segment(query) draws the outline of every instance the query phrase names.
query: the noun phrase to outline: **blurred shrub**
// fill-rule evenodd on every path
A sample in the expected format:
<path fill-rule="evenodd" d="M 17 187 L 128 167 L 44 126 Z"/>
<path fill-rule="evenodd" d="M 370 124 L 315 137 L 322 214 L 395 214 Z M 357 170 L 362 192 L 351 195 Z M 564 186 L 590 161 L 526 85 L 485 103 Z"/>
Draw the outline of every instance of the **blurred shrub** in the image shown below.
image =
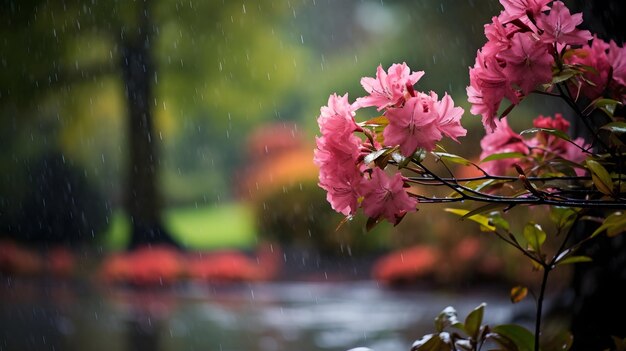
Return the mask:
<path fill-rule="evenodd" d="M 418 204 L 419 211 L 414 215 L 406 217 L 390 234 L 390 245 L 400 253 L 406 250 L 403 256 L 404 261 L 420 261 L 413 266 L 419 266 L 425 257 L 411 257 L 411 248 L 423 248 L 433 252 L 436 257 L 425 268 L 406 270 L 405 265 L 391 264 L 391 270 L 386 265 L 383 279 L 401 283 L 419 280 L 425 277 L 433 282 L 450 287 L 462 287 L 476 282 L 483 283 L 489 282 L 496 283 L 519 284 L 533 286 L 541 282 L 541 272 L 535 269 L 528 259 L 511 246 L 493 237 L 493 233 L 482 232 L 474 222 L 468 220 L 464 221 L 443 211 L 445 207 L 462 208 L 470 208 L 461 204 Z M 547 217 L 549 212 L 542 206 L 527 208 L 514 208 L 506 213 L 506 218 L 511 225 L 511 232 L 523 243 L 522 229 L 530 217 L 534 219 L 549 233 L 553 232 Z M 550 288 L 558 289 L 563 288 L 570 278 L 569 266 L 556 270 Z M 545 250 L 553 250 L 557 248 L 560 238 L 550 234 L 544 246 Z"/>
<path fill-rule="evenodd" d="M 61 154 L 53 152 L 43 156 L 32 165 L 27 165 L 24 173 L 27 180 L 20 189 L 14 189 L 12 199 L 5 199 L 7 206 L 14 207 L 11 216 L 2 217 L 2 231 L 18 240 L 42 243 L 61 243 L 74 244 L 90 241 L 105 228 L 110 211 L 109 206 L 102 196 L 90 183 L 87 178 L 86 172 L 75 166 Z"/>
<path fill-rule="evenodd" d="M 342 224 L 342 215 L 335 213 L 325 199 L 325 192 L 317 186 L 316 182 L 309 180 L 305 180 L 298 184 L 280 188 L 254 200 L 254 206 L 259 228 L 258 232 L 261 237 L 277 241 L 283 244 L 300 247 L 318 249 L 322 254 L 337 255 L 343 254 L 350 255 L 357 255 L 379 251 L 387 246 L 386 226 L 382 226 L 370 232 L 366 232 L 364 216 L 360 216 Z"/>
<path fill-rule="evenodd" d="M 326 255 L 357 255 L 379 250 L 386 245 L 385 226 L 366 234 L 364 216 L 355 216 L 354 220 L 341 224 L 343 216 L 334 212 L 326 200 L 324 191 L 317 185 L 318 169 L 313 163 L 313 148 L 295 124 L 278 123 L 260 127 L 249 136 L 247 146 L 248 166 L 241 173 L 239 195 L 252 202 L 258 228 L 257 233 L 263 239 L 280 243 L 284 245 L 316 250 Z"/>

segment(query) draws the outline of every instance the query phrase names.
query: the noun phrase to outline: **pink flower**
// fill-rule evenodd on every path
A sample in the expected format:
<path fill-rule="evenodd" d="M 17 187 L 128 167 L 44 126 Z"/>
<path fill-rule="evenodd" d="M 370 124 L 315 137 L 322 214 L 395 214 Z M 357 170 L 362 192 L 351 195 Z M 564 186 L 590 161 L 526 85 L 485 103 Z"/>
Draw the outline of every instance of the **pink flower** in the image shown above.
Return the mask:
<path fill-rule="evenodd" d="M 513 33 L 519 30 L 517 27 L 511 25 L 503 24 L 498 17 L 492 17 L 492 24 L 486 24 L 483 29 L 488 40 L 481 50 L 484 56 L 494 56 L 500 52 L 509 48 L 510 46 L 510 39 Z"/>
<path fill-rule="evenodd" d="M 562 158 L 577 163 L 581 163 L 586 157 L 586 153 L 581 149 L 587 149 L 590 145 L 585 143 L 584 138 L 576 138 L 572 143 L 547 133 L 538 132 L 535 137 L 528 141 L 528 145 L 531 145 L 534 149 L 534 153 L 544 159 Z M 560 113 L 556 113 L 553 119 L 549 116 L 545 117 L 541 115 L 536 118 L 533 122 L 534 126 L 539 128 L 554 129 L 566 132 L 569 128 L 570 124 Z M 580 175 L 584 174 L 584 170 L 576 168 L 576 172 Z"/>
<path fill-rule="evenodd" d="M 357 171 L 356 167 L 351 167 L 351 165 L 345 165 L 346 172 L 333 177 L 328 177 L 322 178 L 320 173 L 320 187 L 327 191 L 327 200 L 331 205 L 334 210 L 347 216 L 354 214 L 358 208 L 358 199 L 360 196 L 359 192 L 364 181 L 364 179 L 361 174 Z"/>
<path fill-rule="evenodd" d="M 389 123 L 383 131 L 384 143 L 387 146 L 392 146 L 399 145 L 401 154 L 405 156 L 411 156 L 419 146 L 431 152 L 435 147 L 435 143 L 441 139 L 442 133 L 438 127 L 437 122 L 439 116 L 435 108 L 435 101 L 431 96 L 421 93 L 418 96 L 409 98 L 402 107 L 390 108 L 385 112 Z"/>
<path fill-rule="evenodd" d="M 408 95 L 408 87 L 412 87 L 424 74 L 424 71 L 411 72 L 405 62 L 401 64 L 393 64 L 386 73 L 380 64 L 377 69 L 376 78 L 364 77 L 361 80 L 361 85 L 371 95 L 364 97 L 358 98 L 355 103 L 356 108 L 363 107 L 376 106 L 379 111 L 387 107 L 401 105 Z"/>
<path fill-rule="evenodd" d="M 348 101 L 348 93 L 340 97 L 335 94 L 329 95 L 328 106 L 321 107 L 320 111 L 320 115 L 317 120 L 322 135 L 336 141 L 337 145 L 340 149 L 344 142 L 342 139 L 346 138 L 354 132 L 360 129 L 354 120 L 355 110 Z"/>
<path fill-rule="evenodd" d="M 504 60 L 506 64 L 504 72 L 511 81 L 519 86 L 524 94 L 526 95 L 536 88 L 540 84 L 549 83 L 552 79 L 552 66 L 554 59 L 548 51 L 548 46 L 535 39 L 531 33 L 517 33 L 512 37 L 510 49 L 500 53 L 499 58 Z"/>
<path fill-rule="evenodd" d="M 571 15 L 569 10 L 562 1 L 555 1 L 552 5 L 549 14 L 540 14 L 537 20 L 537 26 L 544 31 L 541 37 L 543 42 L 550 44 L 557 43 L 565 45 L 585 45 L 592 37 L 591 33 L 587 30 L 580 30 L 575 27 L 583 22 L 581 13 Z"/>
<path fill-rule="evenodd" d="M 582 163 L 586 159 L 587 155 L 582 149 L 588 150 L 590 148 L 590 144 L 585 141 L 581 136 L 571 141 L 580 147 L 577 147 L 571 143 L 566 143 L 562 145 L 564 146 L 561 150 L 560 156 L 565 159 L 577 163 Z M 575 172 L 580 176 L 584 175 L 585 170 L 581 168 L 576 168 Z"/>
<path fill-rule="evenodd" d="M 356 140 L 351 138 L 345 141 L 345 146 L 350 146 L 352 149 L 348 152 L 334 146 L 336 143 L 329 142 L 329 138 L 325 137 L 316 138 L 316 143 L 317 147 L 314 151 L 314 163 L 320 168 L 320 177 L 334 178 L 339 177 L 344 173 L 349 166 L 356 169 L 357 160 L 359 155 L 360 144 L 356 143 Z"/>
<path fill-rule="evenodd" d="M 500 104 L 503 98 L 506 97 L 514 104 L 518 104 L 519 100 L 516 93 L 511 86 L 509 80 L 498 63 L 494 56 L 486 56 L 480 51 L 478 51 L 474 67 L 470 68 L 470 86 L 467 87 L 468 100 L 472 105 L 470 112 L 476 115 L 482 115 L 482 122 L 487 132 L 492 132 L 496 127 L 495 119 L 497 115 Z"/>
<path fill-rule="evenodd" d="M 455 107 L 452 99 L 446 92 L 444 96 L 440 101 L 435 102 L 434 108 L 438 115 L 437 124 L 439 130 L 445 135 L 458 142 L 457 138 L 467 134 L 467 130 L 462 127 L 460 120 L 464 112 L 464 110 L 460 107 Z M 433 99 L 437 99 L 436 94 Z"/>
<path fill-rule="evenodd" d="M 404 189 L 404 183 L 400 173 L 396 173 L 392 176 L 387 175 L 382 169 L 375 167 L 372 171 L 370 181 L 364 181 L 362 185 L 364 198 L 362 204 L 364 213 L 371 218 L 377 219 L 383 217 L 395 225 L 400 221 L 407 212 L 416 211 L 417 199 L 410 197 Z"/>
<path fill-rule="evenodd" d="M 622 86 L 626 86 L 626 47 L 619 47 L 614 41 L 610 41 L 609 46 L 608 60 L 613 70 L 613 78 L 616 82 Z"/>
<path fill-rule="evenodd" d="M 347 216 L 355 213 L 358 207 L 357 199 L 360 196 L 358 192 L 359 185 L 363 178 L 358 161 L 360 146 L 360 139 L 351 134 L 344 140 L 345 146 L 352 148 L 346 153 L 343 148 L 336 147 L 337 141 L 331 142 L 327 135 L 316 139 L 317 148 L 314 151 L 314 162 L 319 168 L 319 181 L 318 185 L 323 189 L 327 191 L 327 199 L 331 206 L 334 210 Z"/>
<path fill-rule="evenodd" d="M 586 45 L 579 49 L 574 50 L 574 55 L 566 56 L 565 61 L 568 64 L 578 64 L 584 66 L 588 66 L 593 68 L 593 70 L 586 70 L 583 75 L 584 79 L 590 81 L 592 85 L 582 81 L 579 93 L 591 100 L 595 99 L 603 94 L 607 86 L 611 67 L 608 58 L 607 52 L 609 49 L 609 44 L 594 36 L 590 45 Z M 569 88 L 573 96 L 579 96 L 578 85 L 570 84 Z"/>
<path fill-rule="evenodd" d="M 556 129 L 565 132 L 567 132 L 570 126 L 570 122 L 563 118 L 562 114 L 556 113 L 554 118 L 549 116 L 545 117 L 543 115 L 539 115 L 536 119 L 533 120 L 533 126 L 537 128 L 552 129 Z"/>
<path fill-rule="evenodd" d="M 525 155 L 529 154 L 529 149 L 521 136 L 513 131 L 509 126 L 506 117 L 496 121 L 497 127 L 493 132 L 484 136 L 480 143 L 482 150 L 480 157 L 482 159 L 493 154 L 517 152 Z M 485 162 L 482 168 L 488 173 L 492 175 L 504 175 L 509 171 L 514 163 L 518 162 L 519 159 L 511 158 L 496 160 Z"/>
<path fill-rule="evenodd" d="M 501 20 L 504 22 L 508 22 L 527 17 L 531 17 L 536 18 L 541 12 L 550 9 L 547 5 L 551 0 L 500 0 L 501 5 L 504 7 L 504 11 L 501 15 Z"/>
<path fill-rule="evenodd" d="M 358 207 L 357 200 L 359 196 L 357 192 L 359 184 L 363 178 L 359 168 L 358 160 L 362 143 L 361 139 L 354 135 L 355 131 L 361 130 L 354 120 L 354 110 L 348 101 L 347 94 L 341 97 L 334 94 L 329 97 L 327 106 L 322 107 L 318 122 L 322 136 L 316 139 L 317 148 L 314 152 L 314 162 L 319 168 L 319 186 L 327 191 L 327 198 L 333 209 L 345 215 L 354 214 Z"/>

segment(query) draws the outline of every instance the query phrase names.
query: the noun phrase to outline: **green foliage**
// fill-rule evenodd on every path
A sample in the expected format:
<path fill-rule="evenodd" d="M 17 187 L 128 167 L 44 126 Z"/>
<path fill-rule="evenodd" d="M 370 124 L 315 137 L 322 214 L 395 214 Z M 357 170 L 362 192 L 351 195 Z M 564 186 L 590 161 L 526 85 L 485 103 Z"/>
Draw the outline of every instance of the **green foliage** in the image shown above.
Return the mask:
<path fill-rule="evenodd" d="M 587 167 L 591 172 L 593 182 L 596 188 L 601 192 L 606 195 L 613 195 L 613 182 L 611 177 L 609 173 L 604 166 L 600 163 L 592 159 L 588 159 L 585 163 Z"/>
<path fill-rule="evenodd" d="M 330 255 L 352 254 L 357 255 L 375 252 L 387 246 L 385 232 L 387 227 L 381 225 L 371 232 L 365 231 L 365 220 L 361 218 L 350 219 L 340 223 L 341 216 L 333 211 L 325 200 L 325 193 L 315 182 L 306 180 L 293 186 L 287 186 L 266 194 L 254 200 L 254 211 L 257 222 L 259 237 L 278 242 L 285 245 L 316 250 L 322 253 Z"/>
<path fill-rule="evenodd" d="M 492 327 L 483 323 L 484 311 L 487 304 L 483 303 L 470 312 L 465 318 L 463 323 L 459 322 L 456 310 L 452 307 L 446 307 L 435 319 L 435 327 L 436 333 L 427 335 L 413 344 L 412 351 L 428 351 L 432 350 L 441 351 L 455 350 L 474 351 L 479 350 L 484 346 L 492 347 L 496 345 L 505 350 L 518 351 L 529 351 L 533 350 L 534 335 L 523 327 L 511 324 L 499 325 Z"/>
<path fill-rule="evenodd" d="M 607 235 L 611 237 L 620 234 L 626 230 L 626 215 L 623 211 L 619 211 L 611 214 L 605 218 L 601 226 L 596 229 L 591 235 L 592 238 L 605 231 L 607 232 Z"/>
<path fill-rule="evenodd" d="M 186 248 L 193 250 L 205 250 L 227 248 L 249 249 L 255 246 L 257 236 L 252 209 L 246 205 L 239 203 L 225 203 L 218 206 L 188 207 L 170 208 L 165 213 L 165 226 L 172 231 L 174 238 Z M 102 236 L 99 241 L 107 250 L 121 250 L 128 246 L 130 239 L 130 221 L 123 211 L 119 210 L 113 213 L 109 221 L 109 228 Z"/>
<path fill-rule="evenodd" d="M 445 211 L 461 216 L 462 220 L 466 218 L 475 222 L 481 225 L 481 229 L 487 231 L 495 231 L 496 227 L 491 223 L 488 217 L 481 215 L 475 214 L 471 214 L 471 211 L 467 210 L 461 209 L 446 208 Z"/>
<path fill-rule="evenodd" d="M 543 230 L 540 225 L 530 222 L 524 227 L 523 235 L 526 240 L 528 250 L 536 253 L 541 255 L 541 248 L 547 237 L 547 234 Z"/>

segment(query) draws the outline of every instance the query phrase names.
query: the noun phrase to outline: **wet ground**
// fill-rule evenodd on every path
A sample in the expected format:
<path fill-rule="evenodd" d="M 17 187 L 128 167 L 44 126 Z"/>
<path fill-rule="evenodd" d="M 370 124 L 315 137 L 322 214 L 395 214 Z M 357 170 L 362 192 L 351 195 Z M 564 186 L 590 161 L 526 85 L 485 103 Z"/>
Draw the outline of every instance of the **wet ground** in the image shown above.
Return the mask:
<path fill-rule="evenodd" d="M 243 283 L 224 285 L 189 283 L 153 289 L 104 286 L 85 282 L 2 277 L 0 288 L 0 350 L 213 350 L 217 351 L 346 350 L 361 345 L 380 351 L 408 351 L 414 340 L 433 330 L 433 319 L 445 306 L 453 305 L 462 317 L 482 302 L 487 302 L 485 318 L 492 323 L 520 322 L 521 311 L 530 310 L 526 304 L 512 305 L 508 299 L 506 287 L 477 288 L 454 292 L 417 287 L 398 289 L 383 287 L 370 279 L 352 279 L 348 281 L 311 281 L 295 280 L 261 283 Z"/>

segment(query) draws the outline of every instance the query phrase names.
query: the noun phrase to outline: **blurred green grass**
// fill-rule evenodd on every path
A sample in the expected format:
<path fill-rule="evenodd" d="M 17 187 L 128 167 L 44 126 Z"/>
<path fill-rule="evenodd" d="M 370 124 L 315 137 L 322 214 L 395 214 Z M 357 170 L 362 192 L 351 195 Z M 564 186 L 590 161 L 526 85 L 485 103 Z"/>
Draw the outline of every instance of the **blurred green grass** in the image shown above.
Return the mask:
<path fill-rule="evenodd" d="M 165 225 L 177 242 L 184 248 L 191 250 L 206 250 L 226 248 L 237 248 L 244 249 L 251 248 L 255 245 L 257 236 L 252 210 L 248 205 L 241 203 L 228 203 L 217 206 L 193 207 L 182 207 L 167 209 L 164 214 Z M 129 219 L 122 210 L 113 213 L 109 227 L 102 237 L 101 244 L 104 250 L 113 251 L 125 249 L 130 241 L 130 224 Z"/>

